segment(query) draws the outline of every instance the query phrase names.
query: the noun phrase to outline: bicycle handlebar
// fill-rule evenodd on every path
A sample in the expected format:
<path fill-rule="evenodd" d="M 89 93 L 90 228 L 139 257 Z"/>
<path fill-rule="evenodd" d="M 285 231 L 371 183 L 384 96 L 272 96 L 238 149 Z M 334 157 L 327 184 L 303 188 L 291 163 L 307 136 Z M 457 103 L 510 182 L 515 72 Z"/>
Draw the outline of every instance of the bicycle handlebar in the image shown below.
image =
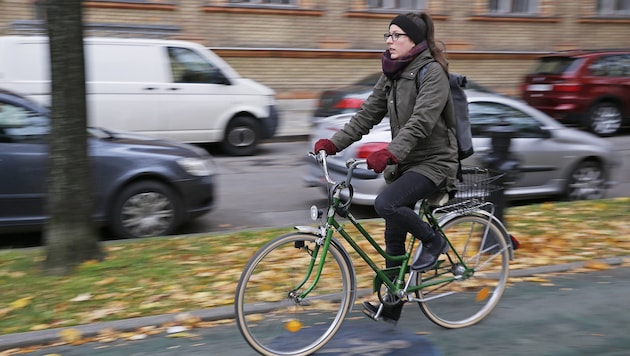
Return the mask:
<path fill-rule="evenodd" d="M 321 150 L 316 153 L 309 152 L 309 156 L 317 160 L 321 167 L 324 173 L 324 176 L 327 182 L 332 185 L 337 184 L 330 176 L 326 160 L 327 156 L 325 150 Z M 346 161 L 346 166 L 348 170 L 347 176 L 345 181 L 345 185 L 349 186 L 351 181 L 354 170 L 356 168 L 361 164 L 364 164 L 368 161 L 365 159 L 358 159 L 352 158 Z"/>

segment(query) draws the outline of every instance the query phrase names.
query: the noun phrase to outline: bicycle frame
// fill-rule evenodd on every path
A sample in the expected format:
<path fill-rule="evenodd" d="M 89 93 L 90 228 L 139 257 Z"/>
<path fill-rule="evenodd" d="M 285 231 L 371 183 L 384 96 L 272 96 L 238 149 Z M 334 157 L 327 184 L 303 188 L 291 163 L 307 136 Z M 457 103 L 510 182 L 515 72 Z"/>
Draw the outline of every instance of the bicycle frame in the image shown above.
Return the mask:
<path fill-rule="evenodd" d="M 331 180 L 326 164 L 325 157 L 323 151 L 315 155 L 311 155 L 321 163 L 329 186 L 330 195 L 326 220 L 325 224 L 317 230 L 309 229 L 311 233 L 315 232 L 321 237 L 311 255 L 311 261 L 306 275 L 302 282 L 295 288 L 293 292 L 304 286 L 306 282 L 313 272 L 317 258 L 321 254 L 314 279 L 309 287 L 296 298 L 300 300 L 306 297 L 311 290 L 317 285 L 325 263 L 325 259 L 334 233 L 336 230 L 344 239 L 360 256 L 364 261 L 376 274 L 374 282 L 374 291 L 378 288 L 379 280 L 387 286 L 391 293 L 402 297 L 426 287 L 454 281 L 465 277 L 475 272 L 468 267 L 441 229 L 438 219 L 434 216 L 426 200 L 422 200 L 419 212 L 429 224 L 439 229 L 441 233 L 445 238 L 458 263 L 463 267 L 464 271 L 462 275 L 453 275 L 449 277 L 443 277 L 447 272 L 438 273 L 438 268 L 433 268 L 434 274 L 418 285 L 410 285 L 416 272 L 412 270 L 405 286 L 403 286 L 404 277 L 409 269 L 410 262 L 416 239 L 411 235 L 405 254 L 396 256 L 389 255 L 363 227 L 349 211 L 344 211 L 345 215 L 351 223 L 370 244 L 378 254 L 388 261 L 401 262 L 401 266 L 388 269 L 381 269 L 357 243 L 354 238 L 350 235 L 336 219 L 336 215 L 339 209 L 345 209 L 351 200 L 351 195 L 348 203 L 343 203 L 341 199 L 341 190 L 350 187 L 350 182 L 354 169 L 360 164 L 365 163 L 365 160 L 351 160 L 347 162 L 348 172 L 346 180 L 338 183 Z M 453 262 L 451 255 L 447 253 L 447 258 Z M 392 282 L 394 275 L 396 279 Z"/>

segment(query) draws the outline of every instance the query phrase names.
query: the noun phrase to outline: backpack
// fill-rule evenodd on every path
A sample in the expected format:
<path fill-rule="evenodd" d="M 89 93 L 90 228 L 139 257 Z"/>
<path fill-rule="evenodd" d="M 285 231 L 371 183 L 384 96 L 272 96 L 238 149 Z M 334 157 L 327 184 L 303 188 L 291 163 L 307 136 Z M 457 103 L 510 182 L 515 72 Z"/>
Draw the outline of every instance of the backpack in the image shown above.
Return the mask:
<path fill-rule="evenodd" d="M 467 97 L 464 89 L 467 82 L 466 76 L 453 73 L 449 73 L 449 81 L 452 100 L 455 113 L 455 127 L 450 127 L 448 121 L 446 126 L 450 129 L 455 129 L 455 135 L 457 139 L 458 147 L 458 157 L 460 161 L 470 156 L 474 153 L 472 141 L 472 136 L 469 115 Z M 423 77 L 427 69 L 427 65 L 422 67 L 417 76 L 416 87 L 418 91 Z"/>

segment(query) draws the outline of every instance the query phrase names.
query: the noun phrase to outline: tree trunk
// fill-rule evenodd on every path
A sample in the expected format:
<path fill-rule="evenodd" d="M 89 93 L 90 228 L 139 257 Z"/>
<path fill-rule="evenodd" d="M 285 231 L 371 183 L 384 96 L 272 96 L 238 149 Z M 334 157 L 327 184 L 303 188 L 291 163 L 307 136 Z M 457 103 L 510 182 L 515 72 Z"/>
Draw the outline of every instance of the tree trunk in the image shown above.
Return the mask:
<path fill-rule="evenodd" d="M 78 264 L 88 260 L 102 260 L 104 256 L 100 246 L 98 230 L 92 219 L 93 205 L 92 182 L 90 166 L 88 161 L 85 74 L 81 0 L 45 0 L 50 49 L 52 92 L 51 124 L 48 187 L 48 203 L 47 210 L 50 217 L 44 232 L 44 239 L 46 247 L 46 258 L 44 262 L 44 274 L 62 275 L 71 273 Z"/>

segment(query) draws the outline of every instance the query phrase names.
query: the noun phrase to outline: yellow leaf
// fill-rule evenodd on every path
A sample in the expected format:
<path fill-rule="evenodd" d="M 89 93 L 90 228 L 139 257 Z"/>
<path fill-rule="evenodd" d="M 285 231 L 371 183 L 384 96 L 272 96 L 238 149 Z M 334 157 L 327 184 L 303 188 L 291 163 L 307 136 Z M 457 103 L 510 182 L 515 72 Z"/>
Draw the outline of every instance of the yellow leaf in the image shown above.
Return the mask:
<path fill-rule="evenodd" d="M 178 333 L 169 334 L 165 337 L 174 338 L 188 338 L 195 337 L 198 335 L 193 333 L 187 332 L 180 332 Z"/>
<path fill-rule="evenodd" d="M 93 296 L 89 293 L 78 294 L 75 298 L 70 299 L 70 301 L 74 302 L 78 302 L 90 300 L 92 297 Z"/>
<path fill-rule="evenodd" d="M 489 287 L 485 287 L 483 288 L 477 292 L 475 300 L 477 301 L 475 302 L 480 302 L 488 298 L 490 292 L 490 288 Z"/>
<path fill-rule="evenodd" d="M 33 326 L 29 329 L 32 331 L 36 331 L 43 330 L 50 328 L 50 325 L 46 324 L 38 324 Z"/>
<path fill-rule="evenodd" d="M 60 331 L 58 335 L 60 336 L 61 340 L 67 343 L 74 343 L 80 340 L 82 336 L 81 332 L 79 330 L 72 328 L 68 328 L 70 329 L 65 329 Z"/>
<path fill-rule="evenodd" d="M 302 328 L 302 323 L 299 321 L 294 319 L 289 321 L 288 321 L 284 326 L 286 330 L 292 333 L 294 333 L 298 331 Z"/>
<path fill-rule="evenodd" d="M 589 269 L 600 270 L 606 270 L 610 268 L 611 267 L 607 264 L 603 262 L 593 261 L 589 261 L 584 264 L 584 267 Z"/>
<path fill-rule="evenodd" d="M 33 297 L 25 297 L 16 300 L 10 304 L 11 308 L 14 309 L 21 309 L 29 305 Z"/>
<path fill-rule="evenodd" d="M 113 277 L 109 277 L 95 283 L 95 285 L 102 286 L 107 285 L 112 283 L 117 279 Z"/>

